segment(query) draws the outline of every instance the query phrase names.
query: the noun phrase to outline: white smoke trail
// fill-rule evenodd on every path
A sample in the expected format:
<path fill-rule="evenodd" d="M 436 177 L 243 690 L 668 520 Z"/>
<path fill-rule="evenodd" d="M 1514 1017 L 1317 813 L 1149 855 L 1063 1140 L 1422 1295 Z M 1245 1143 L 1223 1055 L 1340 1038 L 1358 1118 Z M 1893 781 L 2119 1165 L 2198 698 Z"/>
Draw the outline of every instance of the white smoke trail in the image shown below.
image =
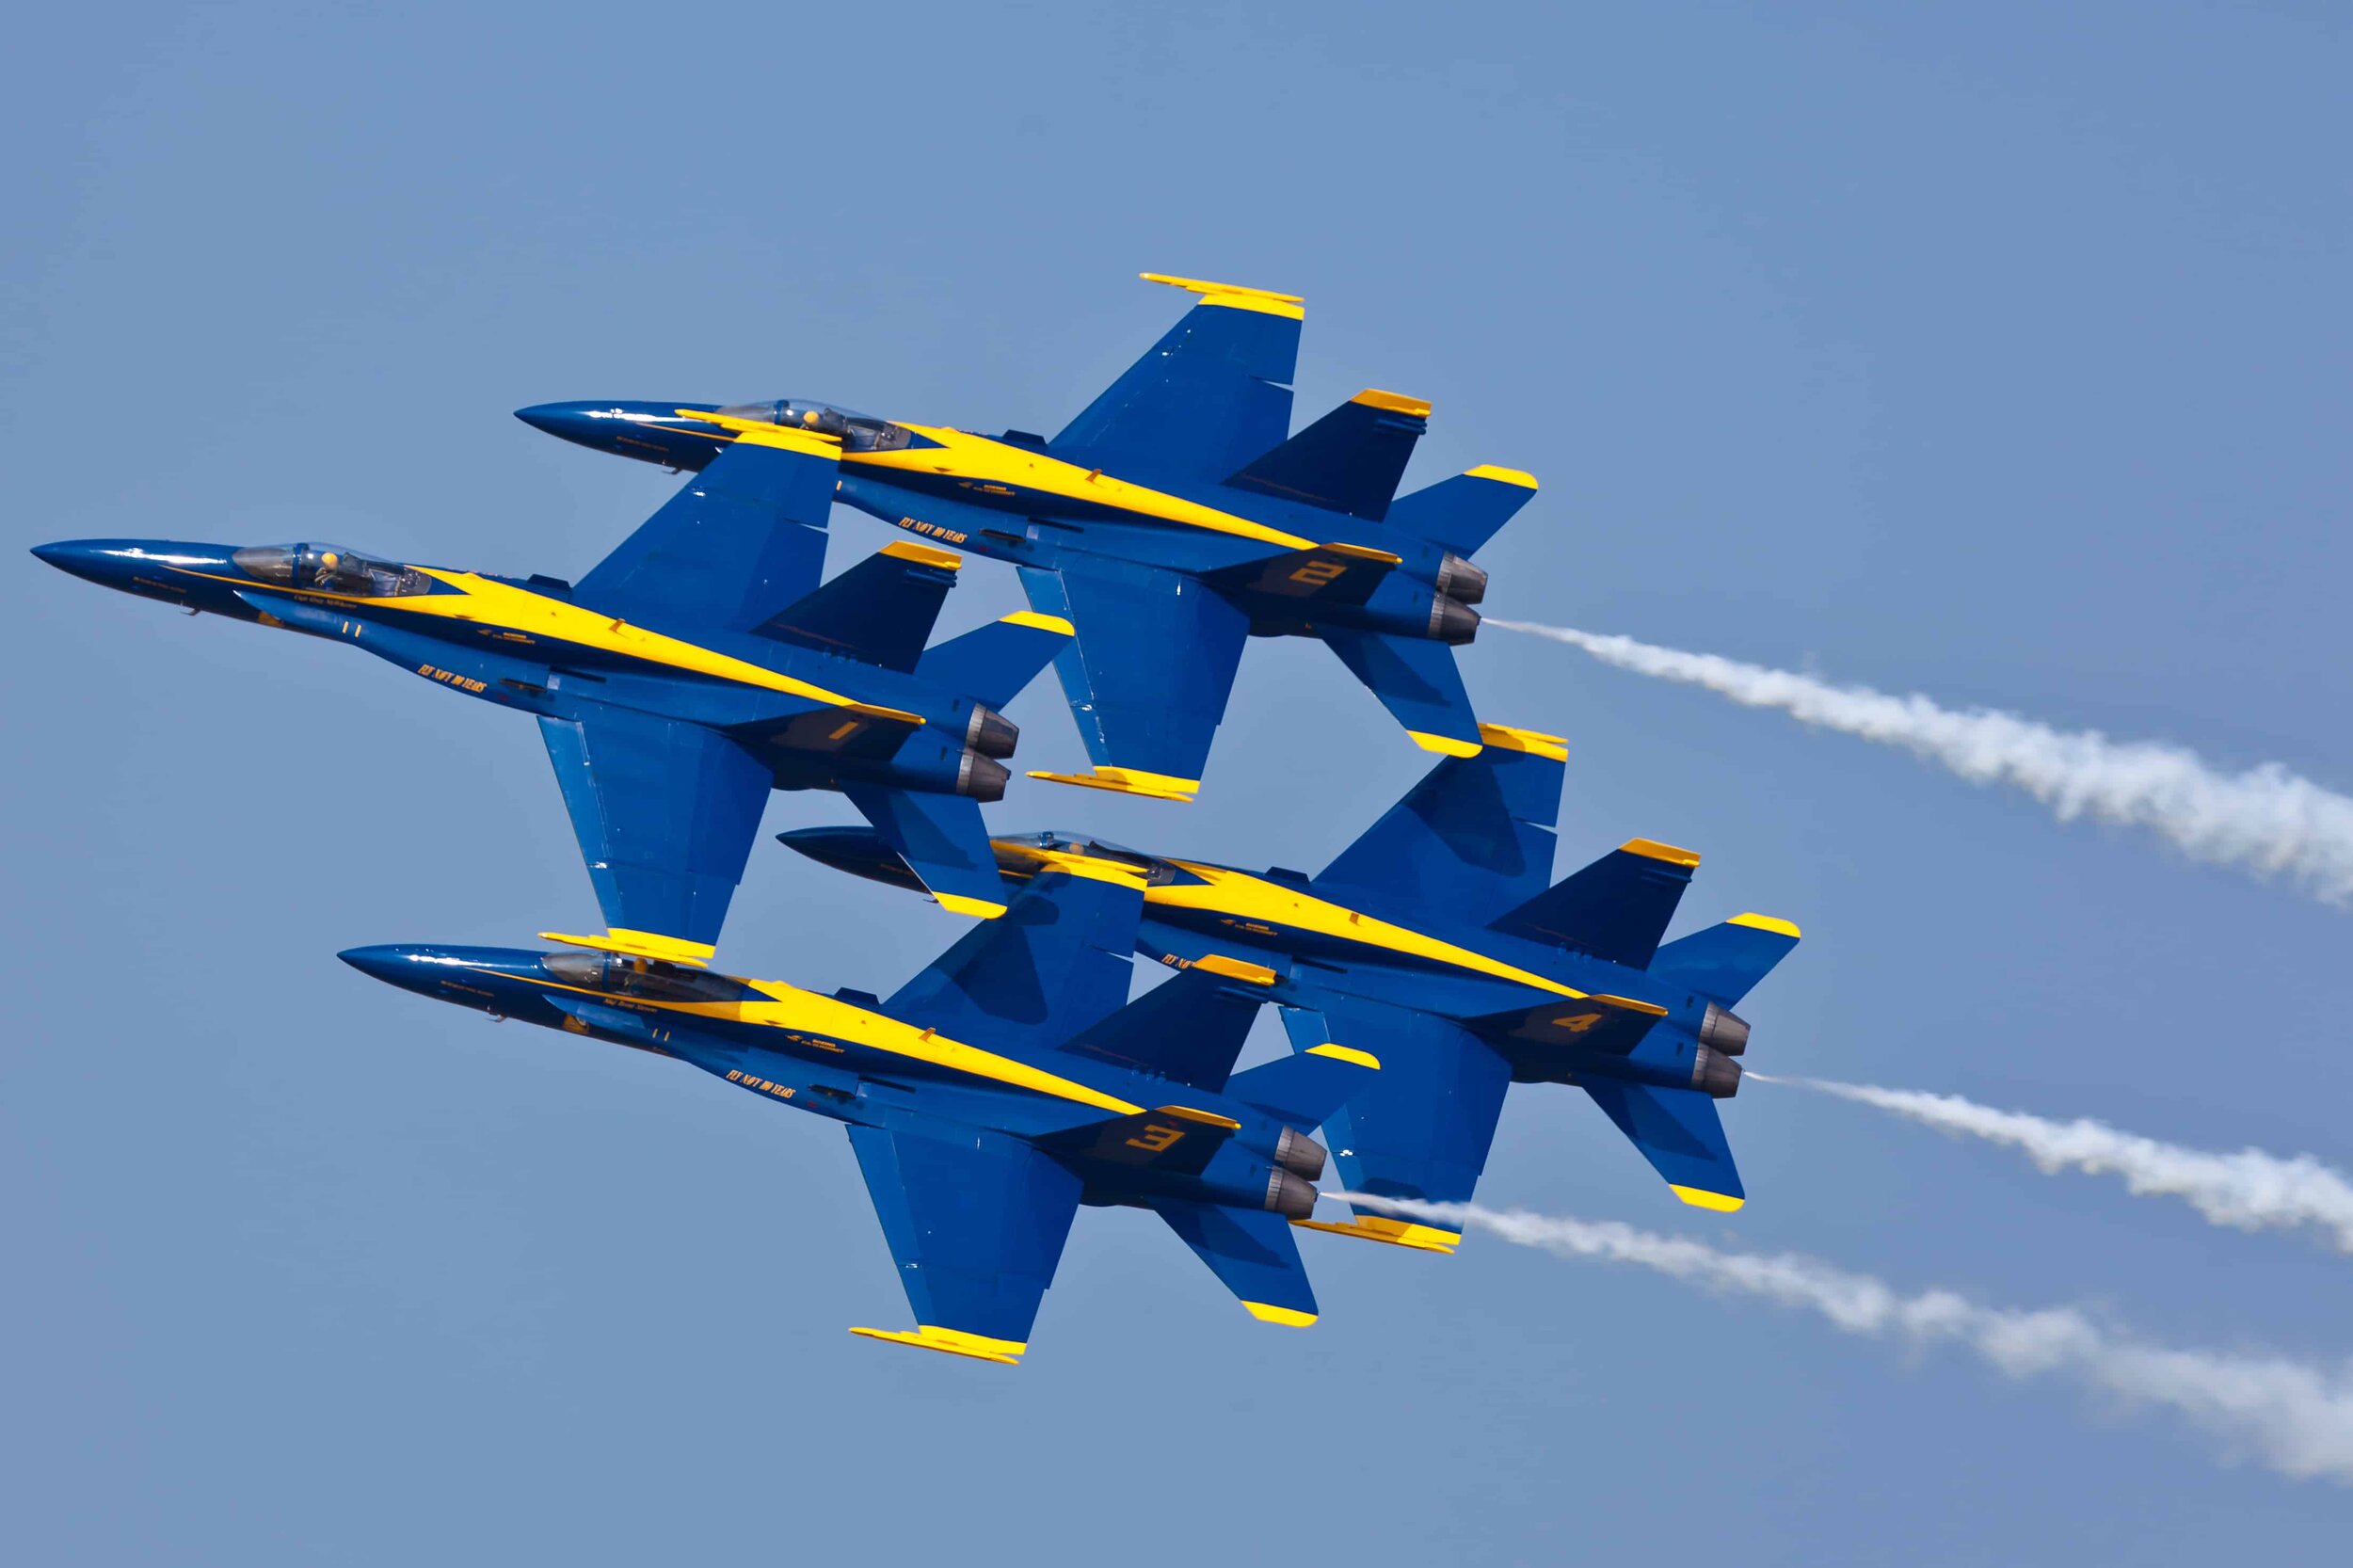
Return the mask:
<path fill-rule="evenodd" d="M 1491 618 L 1483 624 L 1566 642 L 1617 667 L 1706 688 L 1745 706 L 1780 709 L 1804 723 L 1904 747 L 1976 783 L 2005 782 L 2027 792 L 2066 822 L 2081 815 L 2157 831 L 2195 858 L 2288 877 L 2313 896 L 2334 905 L 2353 904 L 2353 800 L 2269 762 L 2235 775 L 2220 772 L 2185 748 L 2153 743 L 2114 741 L 2097 731 L 2065 731 L 1998 710 L 1950 711 L 1917 693 L 1899 697 L 1861 686 L 1837 686 L 1797 673 L 1566 628 Z"/>
<path fill-rule="evenodd" d="M 2169 1408 L 2289 1477 L 2353 1483 L 2353 1364 L 2333 1370 L 2281 1357 L 2170 1349 L 2123 1336 L 2072 1307 L 2027 1311 L 1989 1307 L 1941 1288 L 1906 1296 L 1881 1281 L 1799 1255 L 1739 1254 L 1614 1223 L 1463 1205 L 1410 1202 L 1350 1193 L 1326 1193 L 1354 1204 L 1449 1224 L 1478 1227 L 1508 1240 L 1571 1257 L 1637 1264 L 1686 1282 L 1814 1311 L 1843 1332 L 1865 1336 L 1959 1344 L 2013 1379 L 2063 1373 L 2125 1400 Z"/>
<path fill-rule="evenodd" d="M 2119 1174 L 2132 1194 L 2182 1197 L 2210 1222 L 2249 1231 L 2312 1226 L 2326 1233 L 2339 1251 L 2353 1255 L 2353 1181 L 2307 1153 L 2287 1160 L 2249 1146 L 2233 1154 L 2200 1150 L 2131 1134 L 2086 1117 L 2065 1122 L 1986 1107 L 1956 1096 L 1816 1080 L 1772 1077 L 1765 1081 L 1792 1084 L 1884 1110 L 1937 1129 L 2018 1148 L 2047 1174 L 2071 1169 L 2095 1175 Z"/>

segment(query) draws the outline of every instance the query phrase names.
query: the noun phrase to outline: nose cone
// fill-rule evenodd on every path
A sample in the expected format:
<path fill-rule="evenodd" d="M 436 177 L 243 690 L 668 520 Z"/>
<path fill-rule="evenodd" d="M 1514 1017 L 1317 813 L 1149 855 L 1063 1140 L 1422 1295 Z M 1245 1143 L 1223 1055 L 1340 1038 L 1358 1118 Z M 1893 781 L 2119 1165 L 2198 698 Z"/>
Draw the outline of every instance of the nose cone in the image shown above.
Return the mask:
<path fill-rule="evenodd" d="M 133 541 L 90 539 L 56 542 L 34 547 L 31 553 L 43 562 L 77 577 L 107 586 L 124 586 L 130 575 L 129 561 L 138 558 L 132 553 L 137 547 Z"/>
<path fill-rule="evenodd" d="M 520 421 L 550 435 L 598 450 L 675 468 L 701 468 L 728 438 L 717 428 L 680 415 L 680 408 L 712 412 L 715 405 L 671 400 L 644 402 L 559 402 L 532 406 L 514 411 Z"/>
<path fill-rule="evenodd" d="M 339 959 L 370 977 L 408 990 L 430 990 L 447 970 L 448 963 L 437 949 L 407 944 L 358 947 L 339 952 Z"/>
<path fill-rule="evenodd" d="M 62 571 L 101 585 L 163 600 L 212 609 L 224 593 L 216 581 L 225 576 L 244 580 L 230 559 L 231 546 L 155 539 L 102 538 L 54 542 L 32 548 L 33 555 Z"/>

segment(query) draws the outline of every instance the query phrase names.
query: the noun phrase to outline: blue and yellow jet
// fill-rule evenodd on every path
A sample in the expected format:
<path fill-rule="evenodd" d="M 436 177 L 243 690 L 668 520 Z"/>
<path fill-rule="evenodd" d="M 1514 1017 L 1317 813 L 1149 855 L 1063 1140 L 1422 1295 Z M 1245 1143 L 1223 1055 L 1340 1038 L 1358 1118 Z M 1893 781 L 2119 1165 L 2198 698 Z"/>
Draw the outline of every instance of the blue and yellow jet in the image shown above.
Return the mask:
<path fill-rule="evenodd" d="M 1700 856 L 1638 838 L 1548 888 L 1566 748 L 1557 737 L 1489 725 L 1478 757 L 1444 760 L 1318 876 L 1154 856 L 1054 833 L 996 839 L 999 865 L 1013 885 L 1047 867 L 1126 866 L 1147 881 L 1139 951 L 1180 970 L 1201 966 L 1262 980 L 1298 1051 L 1342 1046 L 1374 1054 L 1384 1066 L 1324 1125 L 1351 1191 L 1445 1203 L 1471 1199 L 1511 1082 L 1574 1083 L 1584 1090 L 1687 1204 L 1728 1211 L 1745 1198 L 1715 1102 L 1737 1093 L 1750 1026 L 1731 1010 L 1800 940 L 1791 922 L 1753 913 L 1660 945 Z M 890 884 L 911 885 L 911 872 L 864 830 L 817 828 L 779 835 L 786 844 L 820 861 Z M 1457 1232 L 1360 1211 L 1350 1223 L 1318 1227 L 1444 1252 L 1460 1241 Z"/>
<path fill-rule="evenodd" d="M 699 469 L 742 433 L 784 428 L 824 433 L 841 441 L 839 500 L 922 537 L 1016 564 L 1033 610 L 1071 621 L 1077 636 L 1056 665 L 1094 768 L 1089 774 L 1032 776 L 1170 800 L 1194 795 L 1248 636 L 1304 635 L 1322 639 L 1425 749 L 1471 756 L 1483 743 L 1450 649 L 1474 638 L 1488 575 L 1467 559 L 1534 494 L 1536 480 L 1517 471 L 1483 466 L 1401 498 L 1394 493 L 1430 410 L 1422 400 L 1369 390 L 1291 436 L 1292 382 L 1304 310 L 1298 296 L 1144 273 L 1198 296 L 1184 318 L 1052 440 L 1018 430 L 989 438 L 944 426 L 894 423 L 801 399 L 726 407 L 667 403 L 552 403 L 517 411 L 527 424 L 584 445 L 679 469 Z"/>
<path fill-rule="evenodd" d="M 609 931 L 582 944 L 691 963 L 710 958 L 772 789 L 832 789 L 846 794 L 942 904 L 968 915 L 996 916 L 1005 905 L 978 802 L 1000 798 L 1018 731 L 999 712 L 1069 639 L 1066 621 L 1024 612 L 932 648 L 923 646 L 961 561 L 954 554 L 907 539 L 820 584 L 839 442 L 800 432 L 771 429 L 743 434 L 576 585 L 540 575 L 522 580 L 388 562 L 326 544 L 243 547 L 160 540 L 92 539 L 39 546 L 36 556 L 89 582 L 198 611 L 350 643 L 451 690 L 536 715 Z"/>
<path fill-rule="evenodd" d="M 340 955 L 363 972 L 434 999 L 675 1058 L 761 1097 L 844 1123 L 916 1319 L 913 1331 L 856 1328 L 854 1334 L 1001 1363 L 1020 1356 L 1080 1205 L 1128 1206 L 1155 1210 L 1258 1320 L 1298 1327 L 1319 1314 L 1289 1223 L 1309 1216 L 1327 1152 L 1307 1133 L 1379 1066 L 1367 1053 L 1333 1046 L 1231 1074 L 1265 988 L 1254 971 L 1202 962 L 1131 1002 L 1128 999 L 1144 879 L 1128 866 L 1095 858 L 1038 872 L 1000 919 L 979 924 L 886 1001 L 853 990 L 824 994 L 628 955 L 422 946 L 362 947 Z"/>

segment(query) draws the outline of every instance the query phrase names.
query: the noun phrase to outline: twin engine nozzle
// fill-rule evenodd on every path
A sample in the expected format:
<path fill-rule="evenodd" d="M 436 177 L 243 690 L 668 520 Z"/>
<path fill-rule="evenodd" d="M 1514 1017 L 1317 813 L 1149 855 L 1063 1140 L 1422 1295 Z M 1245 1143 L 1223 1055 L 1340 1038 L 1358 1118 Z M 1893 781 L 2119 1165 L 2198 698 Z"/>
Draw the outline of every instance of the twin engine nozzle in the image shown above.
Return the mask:
<path fill-rule="evenodd" d="M 1310 1135 L 1287 1128 L 1282 1130 L 1273 1152 L 1274 1168 L 1271 1172 L 1263 1207 L 1293 1220 L 1311 1216 L 1318 1195 L 1313 1182 L 1323 1174 L 1328 1157 L 1326 1149 Z"/>
<path fill-rule="evenodd" d="M 1013 756 L 1017 746 L 1019 728 L 992 708 L 975 702 L 964 736 L 966 749 L 960 755 L 954 791 L 982 802 L 1001 801 L 1011 772 L 997 760 Z"/>
<path fill-rule="evenodd" d="M 1720 1099 L 1737 1096 L 1743 1071 L 1735 1058 L 1747 1050 L 1751 1026 L 1737 1015 L 1710 1001 L 1698 1031 L 1691 1086 Z"/>

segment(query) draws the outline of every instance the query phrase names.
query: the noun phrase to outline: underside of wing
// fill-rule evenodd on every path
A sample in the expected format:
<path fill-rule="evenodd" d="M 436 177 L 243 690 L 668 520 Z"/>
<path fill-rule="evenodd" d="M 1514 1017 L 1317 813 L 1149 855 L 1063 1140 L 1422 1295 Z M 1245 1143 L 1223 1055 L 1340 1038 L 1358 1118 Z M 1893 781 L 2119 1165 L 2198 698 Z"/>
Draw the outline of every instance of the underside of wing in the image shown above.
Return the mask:
<path fill-rule="evenodd" d="M 975 1131 L 957 1139 L 854 1126 L 849 1135 L 918 1326 L 912 1332 L 856 1327 L 856 1335 L 1005 1364 L 1018 1364 L 1044 1294 L 1050 1285 L 1083 1189 L 1080 1179 L 1051 1158 L 1020 1140 Z"/>
<path fill-rule="evenodd" d="M 1287 439 L 1291 410 L 1291 390 L 1304 310 L 1298 296 L 1146 273 L 1144 279 L 1193 292 L 1199 300 L 1177 324 L 1056 437 L 1048 450 L 1059 458 L 1086 467 L 1214 482 L 1223 479 Z"/>
<path fill-rule="evenodd" d="M 542 718 L 541 730 L 605 920 L 616 936 L 652 939 L 637 947 L 657 956 L 700 961 L 710 956 L 758 830 L 774 778 L 768 766 L 728 737 L 700 726 L 605 708 L 574 721 Z"/>
<path fill-rule="evenodd" d="M 1020 575 L 1035 609 L 1071 622 L 1076 637 L 1056 655 L 1056 668 L 1095 772 L 1084 776 L 1037 773 L 1031 776 L 1166 798 L 1189 799 L 1195 793 L 1248 637 L 1248 617 L 1223 596 L 1186 574 L 1089 560 L 1056 571 L 1024 568 Z"/>
<path fill-rule="evenodd" d="M 990 1048 L 1051 1048 L 1078 1034 L 1125 1005 L 1132 976 L 1131 956 L 1143 908 L 1142 880 L 1105 881 L 1051 871 L 1035 878 L 1002 915 L 977 925 L 890 998 L 884 1010 L 894 1017 Z"/>

